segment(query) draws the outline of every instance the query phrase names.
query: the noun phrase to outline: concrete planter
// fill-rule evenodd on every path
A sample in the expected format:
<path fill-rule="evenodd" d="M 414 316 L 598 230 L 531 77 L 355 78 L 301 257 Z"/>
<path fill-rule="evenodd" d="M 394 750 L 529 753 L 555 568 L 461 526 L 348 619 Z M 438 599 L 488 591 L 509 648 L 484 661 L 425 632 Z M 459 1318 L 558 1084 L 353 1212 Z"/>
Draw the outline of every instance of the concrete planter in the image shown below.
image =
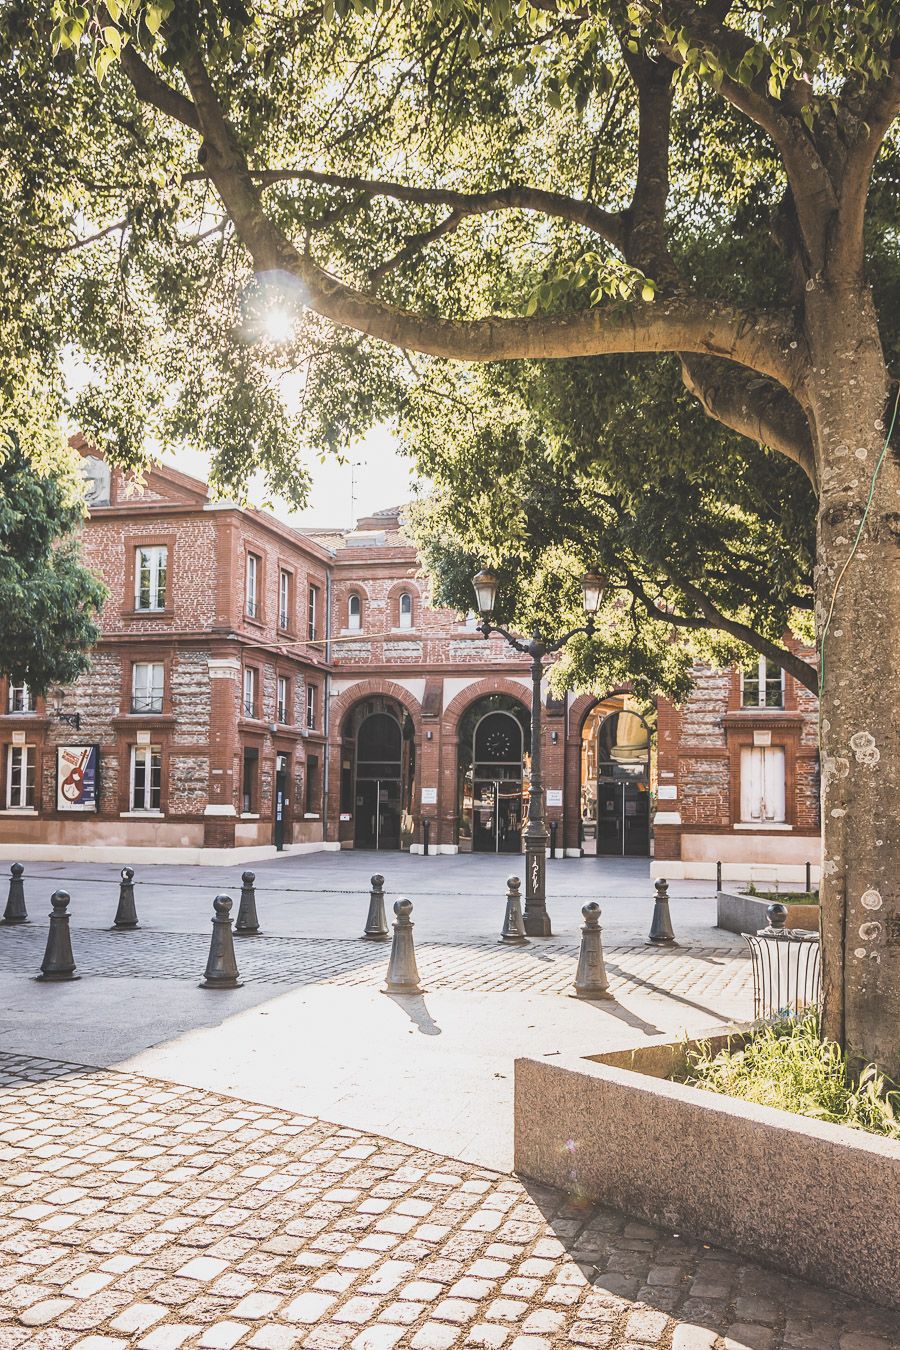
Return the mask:
<path fill-rule="evenodd" d="M 751 934 L 768 925 L 767 907 L 771 901 L 736 892 L 717 891 L 717 927 L 741 934 Z M 786 927 L 819 932 L 820 920 L 820 906 L 816 904 L 787 904 Z"/>
<path fill-rule="evenodd" d="M 521 1174 L 589 1200 L 603 1202 L 652 1223 L 721 1245 L 857 1296 L 900 1308 L 900 1143 L 852 1129 L 721 1096 L 668 1081 L 667 1075 L 684 1063 L 685 1044 L 661 1041 L 633 1050 L 582 1059 L 572 1055 L 546 1060 L 518 1059 L 515 1065 L 515 1168 Z M 719 1049 L 728 1035 L 706 1037 Z"/>

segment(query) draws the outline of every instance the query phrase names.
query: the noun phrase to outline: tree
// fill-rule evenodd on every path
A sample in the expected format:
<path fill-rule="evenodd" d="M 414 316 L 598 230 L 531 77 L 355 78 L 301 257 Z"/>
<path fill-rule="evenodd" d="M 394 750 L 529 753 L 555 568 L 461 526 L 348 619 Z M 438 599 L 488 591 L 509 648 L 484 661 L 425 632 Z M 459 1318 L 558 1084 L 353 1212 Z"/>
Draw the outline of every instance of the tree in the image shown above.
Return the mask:
<path fill-rule="evenodd" d="M 892 820 L 900 767 L 891 685 L 900 652 L 897 528 L 900 467 L 895 438 L 900 388 L 895 379 L 897 267 L 892 190 L 898 166 L 895 126 L 900 100 L 900 39 L 894 0 L 821 5 L 810 0 L 766 0 L 751 9 L 725 0 L 421 0 L 285 0 L 260 6 L 252 0 L 52 0 L 57 83 L 66 99 L 79 87 L 79 165 L 92 144 L 99 171 L 84 175 L 80 217 L 56 224 L 77 236 L 51 286 L 69 286 L 80 335 L 111 376 L 125 371 L 128 395 L 84 401 L 92 437 L 111 422 L 122 454 L 145 423 L 212 441 L 233 430 L 242 455 L 274 465 L 295 427 L 281 425 L 265 379 L 267 317 L 276 303 L 298 319 L 295 350 L 307 352 L 306 418 L 331 402 L 337 434 L 394 403 L 423 366 L 407 374 L 392 349 L 466 363 L 677 352 L 686 384 L 710 416 L 800 466 L 817 494 L 816 624 L 821 667 L 825 1028 L 856 1056 L 900 1075 L 900 842 Z M 44 51 L 46 9 L 16 4 L 20 52 Z M 338 338 L 315 315 L 346 331 Z"/>
<path fill-rule="evenodd" d="M 678 699 L 685 694 L 693 658 L 709 659 L 720 665 L 747 660 L 748 648 L 778 663 L 816 693 L 819 670 L 784 640 L 786 630 L 811 643 L 815 533 L 812 491 L 801 470 L 708 419 L 678 380 L 677 361 L 620 358 L 487 365 L 465 373 L 465 392 L 450 367 L 411 394 L 404 420 L 410 449 L 434 490 L 413 512 L 413 529 L 440 602 L 464 610 L 472 607 L 471 575 L 487 562 L 503 578 L 504 619 L 529 632 L 535 623 L 549 632 L 579 622 L 581 574 L 590 566 L 610 575 L 617 595 L 606 640 L 574 643 L 556 668 L 556 680 L 599 689 L 630 678 L 648 697 L 658 690 Z"/>
<path fill-rule="evenodd" d="M 76 534 L 84 514 L 83 493 L 74 463 L 59 451 L 49 466 L 22 449 L 16 432 L 0 433 L 0 672 L 16 684 L 26 684 L 33 693 L 44 693 L 51 684 L 67 684 L 90 668 L 90 651 L 100 634 L 95 620 L 106 594 L 105 586 L 80 564 Z"/>

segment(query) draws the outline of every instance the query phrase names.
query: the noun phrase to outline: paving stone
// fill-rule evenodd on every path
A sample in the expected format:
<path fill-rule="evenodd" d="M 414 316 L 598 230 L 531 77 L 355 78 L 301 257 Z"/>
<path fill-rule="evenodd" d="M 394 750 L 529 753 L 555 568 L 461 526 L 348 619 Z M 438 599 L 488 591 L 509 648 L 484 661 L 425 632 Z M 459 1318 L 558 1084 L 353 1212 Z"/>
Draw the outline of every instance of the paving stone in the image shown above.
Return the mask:
<path fill-rule="evenodd" d="M 725 1340 L 725 1350 L 771 1350 L 775 1343 L 775 1334 L 773 1330 L 766 1326 L 736 1323 L 729 1328 Z"/>
<path fill-rule="evenodd" d="M 247 1324 L 228 1321 L 224 1321 L 215 1324 L 207 1329 L 200 1338 L 197 1344 L 201 1347 L 209 1347 L 209 1350 L 229 1350 L 238 1343 L 249 1330 Z"/>
<path fill-rule="evenodd" d="M 414 1350 L 447 1350 L 454 1344 L 461 1334 L 460 1328 L 445 1323 L 431 1322 L 426 1322 L 413 1338 L 411 1344 Z"/>

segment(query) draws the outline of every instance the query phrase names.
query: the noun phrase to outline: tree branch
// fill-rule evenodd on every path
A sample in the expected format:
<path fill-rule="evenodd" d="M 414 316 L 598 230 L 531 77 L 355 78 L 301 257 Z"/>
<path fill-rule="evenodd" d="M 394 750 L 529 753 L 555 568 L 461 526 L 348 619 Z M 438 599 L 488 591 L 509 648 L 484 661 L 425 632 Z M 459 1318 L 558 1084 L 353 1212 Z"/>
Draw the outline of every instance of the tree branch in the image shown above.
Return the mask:
<path fill-rule="evenodd" d="M 285 181 L 299 181 L 353 191 L 365 196 L 381 196 L 412 204 L 444 206 L 459 214 L 460 220 L 468 216 L 515 209 L 534 212 L 569 221 L 582 226 L 599 235 L 621 252 L 624 242 L 623 220 L 620 213 L 607 212 L 590 201 L 523 185 L 511 185 L 505 188 L 473 193 L 441 188 L 429 188 L 307 169 L 251 169 L 251 178 L 263 188 Z M 187 179 L 200 175 L 188 174 Z"/>
<path fill-rule="evenodd" d="M 698 399 L 709 416 L 752 440 L 777 450 L 799 464 L 815 488 L 817 479 L 813 442 L 807 418 L 799 402 L 779 384 L 760 377 L 730 361 L 681 354 L 683 383 Z"/>
<path fill-rule="evenodd" d="M 151 104 L 192 130 L 201 131 L 200 122 L 195 107 L 189 99 L 166 83 L 144 62 L 130 42 L 121 49 L 121 65 L 140 100 Z"/>
<path fill-rule="evenodd" d="M 374 289 L 388 273 L 395 270 L 432 242 L 446 234 L 454 232 L 465 217 L 459 211 L 453 211 L 433 228 L 407 237 L 404 246 L 396 253 L 370 272 L 369 279 Z"/>
<path fill-rule="evenodd" d="M 243 153 L 219 105 L 203 63 L 195 53 L 184 56 L 182 66 L 200 120 L 206 154 L 206 168 L 259 273 L 271 273 L 275 281 L 291 278 L 301 283 L 302 302 L 321 316 L 398 347 L 446 358 L 476 362 L 636 352 L 686 351 L 730 357 L 792 388 L 799 384 L 803 374 L 793 317 L 787 313 L 757 313 L 703 299 L 673 298 L 657 304 L 636 303 L 594 308 L 573 314 L 528 318 L 451 319 L 407 311 L 385 303 L 339 281 L 293 245 L 266 215 Z"/>
<path fill-rule="evenodd" d="M 836 272 L 858 282 L 862 282 L 864 270 L 864 225 L 871 175 L 879 150 L 890 127 L 900 111 L 900 53 L 892 60 L 888 75 L 853 110 L 857 138 L 848 150 L 841 176 L 837 217 L 830 253 L 830 263 Z M 900 36 L 891 46 L 900 46 Z"/>

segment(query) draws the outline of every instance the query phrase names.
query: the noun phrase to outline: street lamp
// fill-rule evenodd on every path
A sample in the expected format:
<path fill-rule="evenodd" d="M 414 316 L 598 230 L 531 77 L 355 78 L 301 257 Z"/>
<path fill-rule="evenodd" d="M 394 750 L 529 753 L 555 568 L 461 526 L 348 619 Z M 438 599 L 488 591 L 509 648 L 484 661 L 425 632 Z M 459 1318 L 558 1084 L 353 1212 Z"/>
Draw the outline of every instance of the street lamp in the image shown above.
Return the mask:
<path fill-rule="evenodd" d="M 544 816 L 544 793 L 541 775 L 541 735 L 542 703 L 541 688 L 544 656 L 558 651 L 573 637 L 579 634 L 594 635 L 595 621 L 606 585 L 606 579 L 597 572 L 589 571 L 582 577 L 583 606 L 586 617 L 585 624 L 572 629 L 552 643 L 536 632 L 528 639 L 515 636 L 502 627 L 491 622 L 499 589 L 499 578 L 491 570 L 483 569 L 473 579 L 477 605 L 482 618 L 479 628 L 485 638 L 497 632 L 516 650 L 530 656 L 532 665 L 531 752 L 531 779 L 527 822 L 524 834 L 526 853 L 526 892 L 523 919 L 526 933 L 531 936 L 548 937 L 552 935 L 550 921 L 546 906 L 546 852 L 549 835 Z"/>
<path fill-rule="evenodd" d="M 63 710 L 64 692 L 61 688 L 57 688 L 52 692 L 53 702 L 52 715 L 56 721 L 72 726 L 76 731 L 80 730 L 81 716 L 79 712 L 70 713 Z"/>

